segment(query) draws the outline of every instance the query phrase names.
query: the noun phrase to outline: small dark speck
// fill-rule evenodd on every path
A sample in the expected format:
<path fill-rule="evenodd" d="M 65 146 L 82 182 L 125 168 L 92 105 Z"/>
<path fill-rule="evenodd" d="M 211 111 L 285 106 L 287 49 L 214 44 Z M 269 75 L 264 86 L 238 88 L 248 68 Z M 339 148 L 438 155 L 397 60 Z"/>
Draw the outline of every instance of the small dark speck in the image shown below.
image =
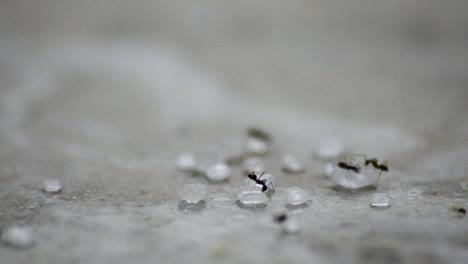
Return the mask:
<path fill-rule="evenodd" d="M 247 129 L 247 136 L 255 138 L 268 142 L 272 141 L 272 139 L 271 135 L 267 132 L 261 129 L 253 127 Z"/>
<path fill-rule="evenodd" d="M 278 215 L 274 217 L 274 221 L 278 223 L 282 223 L 286 221 L 287 221 L 287 215 L 285 214 L 282 214 Z"/>
<path fill-rule="evenodd" d="M 466 213 L 466 209 L 463 207 L 462 207 L 455 206 L 451 208 L 453 212 L 455 212 L 457 216 L 457 217 L 461 218 L 465 217 Z"/>

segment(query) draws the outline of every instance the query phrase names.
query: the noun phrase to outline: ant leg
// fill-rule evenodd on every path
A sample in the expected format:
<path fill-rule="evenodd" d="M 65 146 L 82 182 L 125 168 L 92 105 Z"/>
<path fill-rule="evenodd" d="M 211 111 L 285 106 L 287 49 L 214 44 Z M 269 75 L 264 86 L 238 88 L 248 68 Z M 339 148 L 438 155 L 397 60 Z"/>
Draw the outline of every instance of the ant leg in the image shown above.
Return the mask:
<path fill-rule="evenodd" d="M 275 190 L 272 182 L 269 182 L 268 186 L 271 188 L 272 192 L 275 192 Z"/>
<path fill-rule="evenodd" d="M 388 167 L 388 161 L 386 160 L 382 162 L 381 165 L 385 165 L 384 166 Z"/>
<path fill-rule="evenodd" d="M 347 156 L 346 156 L 344 164 L 345 163 L 351 166 L 360 167 L 361 161 L 361 156 L 362 158 L 362 165 L 364 165 L 366 161 L 366 155 L 356 154 L 351 154 Z M 360 158 L 355 158 L 358 157 Z"/>
<path fill-rule="evenodd" d="M 264 174 L 266 172 L 264 172 L 256 179 L 259 179 L 260 181 L 260 179 Z"/>

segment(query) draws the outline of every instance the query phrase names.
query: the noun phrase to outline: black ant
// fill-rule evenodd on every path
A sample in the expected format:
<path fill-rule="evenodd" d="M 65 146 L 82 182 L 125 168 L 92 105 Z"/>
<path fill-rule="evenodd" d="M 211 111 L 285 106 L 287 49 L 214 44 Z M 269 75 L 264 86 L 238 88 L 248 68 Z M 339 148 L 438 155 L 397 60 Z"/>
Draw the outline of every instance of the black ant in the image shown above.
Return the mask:
<path fill-rule="evenodd" d="M 341 161 L 337 163 L 337 166 L 342 169 L 354 171 L 355 173 L 359 173 L 360 171 L 360 167 L 347 164 L 347 163 Z"/>
<path fill-rule="evenodd" d="M 252 171 L 253 172 L 247 175 L 249 179 L 253 180 L 255 183 L 262 186 L 262 192 L 264 192 L 268 190 L 268 185 L 266 184 L 267 180 L 266 179 L 262 179 L 260 178 L 264 175 L 264 171 L 260 176 L 256 177 L 258 176 Z M 271 185 L 273 191 L 274 191 L 272 183 L 268 184 Z"/>
<path fill-rule="evenodd" d="M 364 165 L 367 166 L 372 165 L 375 169 L 380 170 L 380 173 L 384 172 L 388 172 L 389 170 L 388 166 L 386 161 L 383 162 L 379 164 L 379 162 L 377 158 L 368 159 L 366 155 L 360 154 L 356 154 L 353 156 L 360 156 L 364 158 Z"/>
<path fill-rule="evenodd" d="M 457 217 L 461 218 L 465 216 L 466 214 L 466 209 L 463 207 L 454 206 L 451 208 L 457 215 Z"/>
<path fill-rule="evenodd" d="M 273 217 L 273 221 L 278 224 L 281 228 L 281 235 L 285 235 L 290 234 L 297 233 L 300 231 L 297 223 L 293 220 L 289 220 L 289 218 L 286 213 L 282 213 Z"/>
<path fill-rule="evenodd" d="M 247 130 L 247 135 L 250 137 L 258 139 L 263 141 L 268 142 L 272 141 L 272 137 L 266 132 L 258 128 L 252 127 Z"/>
<path fill-rule="evenodd" d="M 368 166 L 370 163 L 375 168 L 382 171 L 388 172 L 388 165 L 387 167 L 386 162 L 379 164 L 377 159 L 375 158 L 371 159 L 365 159 L 365 166 Z"/>
<path fill-rule="evenodd" d="M 283 214 L 280 214 L 274 217 L 274 221 L 278 223 L 282 223 L 286 222 L 288 218 L 286 214 L 285 213 L 281 213 Z"/>

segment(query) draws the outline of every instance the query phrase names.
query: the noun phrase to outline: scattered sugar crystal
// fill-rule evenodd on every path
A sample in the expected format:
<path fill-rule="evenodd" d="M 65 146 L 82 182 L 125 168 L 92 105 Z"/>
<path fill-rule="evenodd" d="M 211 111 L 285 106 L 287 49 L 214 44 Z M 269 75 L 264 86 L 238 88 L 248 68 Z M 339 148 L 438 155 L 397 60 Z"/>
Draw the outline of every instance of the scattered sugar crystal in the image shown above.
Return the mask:
<path fill-rule="evenodd" d="M 298 222 L 292 219 L 290 219 L 284 223 L 283 228 L 283 232 L 289 234 L 295 234 L 300 232 L 300 226 Z"/>
<path fill-rule="evenodd" d="M 467 191 L 468 189 L 468 181 L 465 181 L 461 183 L 460 186 L 461 186 L 463 190 Z"/>
<path fill-rule="evenodd" d="M 452 195 L 453 199 L 458 200 L 463 200 L 465 199 L 465 195 L 464 192 L 456 192 L 452 193 Z"/>
<path fill-rule="evenodd" d="M 220 202 L 226 202 L 231 201 L 231 199 L 228 195 L 224 194 L 215 194 L 211 196 L 211 198 L 213 201 Z"/>
<path fill-rule="evenodd" d="M 242 189 L 237 195 L 238 199 L 241 205 L 250 206 L 266 205 L 269 201 L 268 198 L 265 193 L 261 192 L 261 190 L 255 189 Z"/>
<path fill-rule="evenodd" d="M 360 166 L 361 169 L 359 173 L 349 170 L 343 169 L 335 165 L 334 164 L 333 170 L 329 177 L 332 181 L 341 186 L 347 188 L 355 189 L 370 186 L 377 186 L 380 178 L 380 171 L 375 169 L 369 165 L 364 167 Z"/>
<path fill-rule="evenodd" d="M 217 163 L 207 169 L 205 173 L 208 179 L 212 181 L 222 181 L 226 180 L 231 176 L 232 172 L 231 168 L 226 164 L 224 163 Z"/>
<path fill-rule="evenodd" d="M 261 179 L 265 179 L 266 181 L 267 186 L 269 183 L 274 184 L 276 183 L 276 177 L 269 173 L 264 173 L 262 177 L 261 175 Z"/>
<path fill-rule="evenodd" d="M 48 193 L 52 193 L 55 194 L 61 192 L 62 188 L 61 182 L 59 180 L 55 179 L 45 179 L 43 183 L 43 188 L 44 192 Z"/>
<path fill-rule="evenodd" d="M 316 150 L 315 153 L 318 158 L 326 160 L 333 159 L 335 159 L 339 157 L 344 153 L 345 149 L 346 149 L 344 144 L 341 140 L 334 138 L 324 138 L 320 140 Z"/>
<path fill-rule="evenodd" d="M 180 155 L 177 160 L 177 166 L 180 170 L 187 171 L 195 171 L 196 169 L 196 163 L 194 155 L 190 153 L 184 153 Z"/>
<path fill-rule="evenodd" d="M 422 190 L 418 188 L 413 188 L 409 190 L 408 193 L 409 198 L 413 199 L 417 199 L 420 198 L 421 194 L 422 194 Z"/>
<path fill-rule="evenodd" d="M 370 185 L 372 185 L 376 186 L 379 181 L 382 174 L 382 171 L 381 171 L 377 169 L 372 166 L 364 166 L 361 171 L 362 174 L 366 175 L 371 183 Z"/>
<path fill-rule="evenodd" d="M 371 201 L 370 206 L 373 208 L 381 209 L 390 207 L 390 204 L 388 196 L 384 194 L 374 194 Z"/>
<path fill-rule="evenodd" d="M 20 249 L 24 249 L 29 248 L 34 245 L 35 242 L 33 233 L 31 229 L 27 227 L 13 226 L 12 226 L 5 229 L 2 234 L 1 241 L 6 245 Z"/>
<path fill-rule="evenodd" d="M 179 192 L 181 199 L 186 201 L 186 202 L 195 204 L 201 201 L 205 196 L 207 192 L 207 189 L 205 185 L 199 184 L 188 184 L 183 186 L 181 190 Z"/>
<path fill-rule="evenodd" d="M 296 187 L 292 187 L 285 190 L 287 201 L 288 204 L 291 205 L 298 205 L 306 203 L 311 199 L 310 195 L 306 192 L 300 188 Z"/>
<path fill-rule="evenodd" d="M 250 154 L 259 155 L 263 155 L 267 153 L 269 149 L 268 143 L 265 141 L 255 138 L 250 138 L 247 140 L 246 147 L 246 153 Z"/>
<path fill-rule="evenodd" d="M 324 169 L 325 175 L 329 176 L 333 173 L 334 167 L 335 166 L 331 163 L 327 163 L 326 165 L 325 163 Z"/>
<path fill-rule="evenodd" d="M 304 171 L 305 170 L 304 166 L 296 157 L 291 154 L 284 154 L 282 158 L 282 167 L 284 171 L 294 173 L 299 173 Z"/>
<path fill-rule="evenodd" d="M 265 171 L 265 166 L 262 159 L 255 157 L 251 157 L 246 159 L 245 159 L 243 163 L 243 168 L 246 173 L 251 173 L 252 171 L 259 175 L 263 172 Z"/>

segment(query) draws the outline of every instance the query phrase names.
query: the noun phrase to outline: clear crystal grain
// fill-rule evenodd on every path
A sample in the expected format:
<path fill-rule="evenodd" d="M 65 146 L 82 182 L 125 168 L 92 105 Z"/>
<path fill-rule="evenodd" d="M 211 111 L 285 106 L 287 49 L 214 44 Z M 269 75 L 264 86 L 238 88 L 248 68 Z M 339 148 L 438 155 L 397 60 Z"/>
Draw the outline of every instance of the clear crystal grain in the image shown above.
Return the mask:
<path fill-rule="evenodd" d="M 246 159 L 245 159 L 242 165 L 245 172 L 248 173 L 254 172 L 259 175 L 266 170 L 263 160 L 257 157 L 251 157 Z"/>
<path fill-rule="evenodd" d="M 347 169 L 343 169 L 335 165 L 334 165 L 333 169 L 330 175 L 328 175 L 331 180 L 337 184 L 343 187 L 352 189 L 361 188 L 369 186 L 377 186 L 381 175 L 380 171 L 370 166 L 366 166 L 364 167 L 360 166 L 361 169 L 359 173 Z"/>
<path fill-rule="evenodd" d="M 183 186 L 179 192 L 179 195 L 181 199 L 186 201 L 188 203 L 193 203 L 195 204 L 199 202 L 206 196 L 207 190 L 206 186 L 202 184 L 187 184 Z"/>
<path fill-rule="evenodd" d="M 56 179 L 47 179 L 43 181 L 43 191 L 47 193 L 50 193 L 55 194 L 61 192 L 62 188 L 62 185 L 60 181 Z"/>
<path fill-rule="evenodd" d="M 237 195 L 240 204 L 247 206 L 265 205 L 269 202 L 268 198 L 265 193 L 264 193 L 257 189 L 244 189 L 240 191 L 239 191 Z"/>
<path fill-rule="evenodd" d="M 224 163 L 217 163 L 207 169 L 205 173 L 208 179 L 212 181 L 224 181 L 228 179 L 231 176 L 232 172 L 231 168 L 226 164 Z"/>
<path fill-rule="evenodd" d="M 291 154 L 284 154 L 282 158 L 282 169 L 287 172 L 295 173 L 299 173 L 304 171 L 305 169 L 304 165 L 293 155 Z"/>
<path fill-rule="evenodd" d="M 283 232 L 287 234 L 296 234 L 300 232 L 300 226 L 298 222 L 292 219 L 290 219 L 284 224 L 283 228 Z"/>
<path fill-rule="evenodd" d="M 340 140 L 336 138 L 324 138 L 320 140 L 318 145 L 315 151 L 317 158 L 326 160 L 335 159 L 339 157 L 343 154 L 346 149 L 344 143 Z"/>
<path fill-rule="evenodd" d="M 268 143 L 265 141 L 255 138 L 249 138 L 246 143 L 246 153 L 256 155 L 264 155 L 268 152 L 269 148 Z"/>
<path fill-rule="evenodd" d="M 334 167 L 335 166 L 331 163 L 328 163 L 324 165 L 324 169 L 325 175 L 329 176 L 333 173 Z"/>
<path fill-rule="evenodd" d="M 195 171 L 196 169 L 196 165 L 195 156 L 191 153 L 183 153 L 178 157 L 177 162 L 177 168 L 183 171 Z"/>
<path fill-rule="evenodd" d="M 311 199 L 310 195 L 302 189 L 297 187 L 292 187 L 285 190 L 287 202 L 290 205 L 298 205 L 306 203 Z"/>
<path fill-rule="evenodd" d="M 370 207 L 378 209 L 381 209 L 390 207 L 390 202 L 388 197 L 386 194 L 382 194 L 378 193 L 380 194 L 374 194 L 372 197 L 371 204 L 370 202 Z"/>
<path fill-rule="evenodd" d="M 1 240 L 3 244 L 20 249 L 26 249 L 34 245 L 35 243 L 34 236 L 32 231 L 31 228 L 27 227 L 17 226 L 11 226 L 7 228 L 2 232 Z"/>

